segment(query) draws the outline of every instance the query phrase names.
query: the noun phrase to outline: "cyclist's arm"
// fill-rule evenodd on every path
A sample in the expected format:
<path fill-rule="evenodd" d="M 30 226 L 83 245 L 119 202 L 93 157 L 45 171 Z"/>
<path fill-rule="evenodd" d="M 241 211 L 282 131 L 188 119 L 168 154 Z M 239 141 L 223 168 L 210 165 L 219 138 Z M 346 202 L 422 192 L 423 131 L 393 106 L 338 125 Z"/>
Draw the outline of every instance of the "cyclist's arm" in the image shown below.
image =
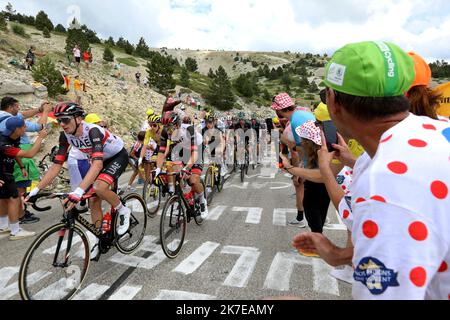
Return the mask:
<path fill-rule="evenodd" d="M 63 165 L 67 159 L 69 151 L 69 144 L 66 137 L 64 133 L 60 133 L 59 148 L 54 160 L 54 163 L 49 169 L 38 185 L 37 188 L 41 190 L 48 186 L 59 174 L 61 170 Z"/>
<path fill-rule="evenodd" d="M 166 159 L 166 157 L 168 149 L 168 134 L 166 130 L 164 128 L 161 134 L 161 139 L 159 151 L 157 159 L 157 168 L 162 169 L 162 167 Z"/>
<path fill-rule="evenodd" d="M 86 190 L 95 182 L 103 169 L 104 152 L 103 151 L 103 142 L 104 136 L 98 128 L 92 128 L 89 133 L 89 138 L 91 142 L 92 146 L 92 163 L 90 168 L 85 177 L 80 184 L 79 188 Z"/>
<path fill-rule="evenodd" d="M 196 143 L 196 134 L 195 130 L 193 126 L 192 126 L 188 128 L 187 131 L 190 136 L 190 141 L 191 141 L 190 145 L 190 149 L 191 155 L 190 159 L 187 164 L 187 166 L 192 167 L 196 162 L 198 158 L 198 147 Z"/>

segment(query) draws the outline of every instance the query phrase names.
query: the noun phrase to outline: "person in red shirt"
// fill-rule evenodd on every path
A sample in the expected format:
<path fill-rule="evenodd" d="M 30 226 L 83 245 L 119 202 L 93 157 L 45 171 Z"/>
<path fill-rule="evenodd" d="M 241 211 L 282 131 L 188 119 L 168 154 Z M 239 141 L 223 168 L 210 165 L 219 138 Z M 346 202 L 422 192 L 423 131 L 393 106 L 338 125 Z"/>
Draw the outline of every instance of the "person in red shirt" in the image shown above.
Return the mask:
<path fill-rule="evenodd" d="M 90 59 L 90 54 L 87 50 L 85 51 L 84 51 L 83 55 L 83 59 L 85 63 L 87 69 L 89 69 Z"/>

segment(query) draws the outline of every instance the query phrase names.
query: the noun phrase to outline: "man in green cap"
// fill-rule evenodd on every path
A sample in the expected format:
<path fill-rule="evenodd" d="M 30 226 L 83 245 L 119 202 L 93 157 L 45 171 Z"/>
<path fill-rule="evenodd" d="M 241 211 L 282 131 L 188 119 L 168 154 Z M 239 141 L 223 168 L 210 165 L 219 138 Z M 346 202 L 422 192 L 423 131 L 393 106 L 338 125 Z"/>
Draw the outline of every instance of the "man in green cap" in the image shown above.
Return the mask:
<path fill-rule="evenodd" d="M 382 42 L 363 42 L 345 46 L 336 52 L 326 68 L 324 83 L 326 90 L 322 96 L 328 106 L 330 116 L 342 134 L 356 139 L 367 152 L 358 159 L 354 167 L 353 182 L 350 186 L 350 196 L 337 192 L 336 181 L 329 165 L 334 156 L 344 161 L 340 152 L 329 153 L 325 145 L 319 152 L 320 168 L 333 202 L 351 230 L 354 248 L 340 249 L 322 235 L 309 233 L 296 236 L 293 241 L 295 248 L 316 252 L 329 264 L 335 266 L 352 263 L 354 269 L 353 280 L 353 298 L 360 299 L 448 299 L 450 292 L 450 274 L 448 266 L 450 262 L 450 124 L 425 117 L 420 117 L 409 113 L 410 105 L 405 95 L 415 78 L 414 63 L 408 54 L 392 43 Z M 340 145 L 335 145 L 336 150 L 343 150 Z"/>

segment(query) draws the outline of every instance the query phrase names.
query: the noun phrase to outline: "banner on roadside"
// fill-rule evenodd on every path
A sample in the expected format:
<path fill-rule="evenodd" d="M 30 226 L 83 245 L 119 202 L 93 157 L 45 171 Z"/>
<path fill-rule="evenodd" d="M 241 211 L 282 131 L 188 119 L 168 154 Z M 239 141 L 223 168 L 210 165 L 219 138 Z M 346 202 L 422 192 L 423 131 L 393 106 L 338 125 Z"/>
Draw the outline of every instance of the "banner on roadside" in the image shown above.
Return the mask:
<path fill-rule="evenodd" d="M 438 115 L 445 117 L 450 117 L 450 82 L 437 86 L 434 90 L 441 93 L 442 94 L 441 103 L 437 110 Z"/>

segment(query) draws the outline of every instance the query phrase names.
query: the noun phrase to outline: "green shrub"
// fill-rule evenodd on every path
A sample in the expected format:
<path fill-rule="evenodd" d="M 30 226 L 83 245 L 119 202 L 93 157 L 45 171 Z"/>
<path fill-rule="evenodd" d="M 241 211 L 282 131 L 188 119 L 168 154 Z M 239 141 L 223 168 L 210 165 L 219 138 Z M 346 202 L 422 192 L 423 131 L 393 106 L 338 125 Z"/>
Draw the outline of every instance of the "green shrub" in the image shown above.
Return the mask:
<path fill-rule="evenodd" d="M 128 66 L 135 67 L 139 67 L 139 63 L 137 63 L 137 60 L 131 57 L 129 58 L 117 58 L 116 60 L 122 64 L 124 64 Z M 144 66 L 146 66 L 145 64 Z"/>
<path fill-rule="evenodd" d="M 63 87 L 64 81 L 59 71 L 57 70 L 55 65 L 49 57 L 44 57 L 37 63 L 33 69 L 32 73 L 34 80 L 41 83 L 47 87 L 48 93 L 50 97 L 55 97 L 59 94 L 66 93 Z"/>
<path fill-rule="evenodd" d="M 7 31 L 7 25 L 4 14 L 0 13 L 0 30 L 3 31 Z"/>
<path fill-rule="evenodd" d="M 12 24 L 11 28 L 14 33 L 25 38 L 30 38 L 30 37 L 26 32 L 23 26 L 16 24 Z"/>
<path fill-rule="evenodd" d="M 105 48 L 103 56 L 103 59 L 108 62 L 114 62 L 114 55 L 110 47 L 109 46 L 105 47 Z"/>
<path fill-rule="evenodd" d="M 49 29 L 46 27 L 44 27 L 43 34 L 44 38 L 51 38 L 51 35 Z"/>

